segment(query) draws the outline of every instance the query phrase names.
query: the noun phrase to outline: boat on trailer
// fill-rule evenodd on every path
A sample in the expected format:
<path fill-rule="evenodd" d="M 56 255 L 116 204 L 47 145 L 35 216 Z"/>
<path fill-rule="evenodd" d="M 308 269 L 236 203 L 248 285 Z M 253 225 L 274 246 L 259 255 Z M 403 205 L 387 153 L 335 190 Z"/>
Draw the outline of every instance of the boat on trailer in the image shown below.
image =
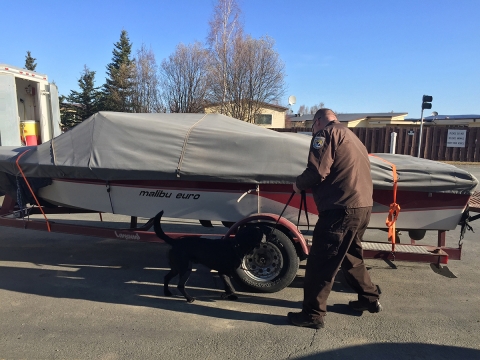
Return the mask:
<path fill-rule="evenodd" d="M 22 208 L 27 204 L 36 205 L 40 208 L 73 209 L 127 215 L 133 217 L 152 218 L 162 209 L 169 218 L 200 219 L 204 225 L 219 220 L 229 228 L 224 236 L 231 236 L 239 227 L 253 222 L 262 224 L 266 232 L 274 230 L 277 235 L 277 243 L 270 243 L 247 258 L 239 273 L 242 282 L 253 288 L 276 292 L 293 281 L 299 260 L 308 255 L 308 242 L 297 226 L 315 222 L 318 214 L 312 195 L 307 193 L 305 202 L 298 196 L 291 198 L 292 184 L 305 167 L 311 138 L 302 134 L 277 132 L 218 114 L 138 114 L 99 112 L 69 131 L 37 147 L 0 147 L 0 189 L 9 195 L 10 203 Z M 399 205 L 400 211 L 396 210 L 396 230 L 407 231 L 412 239 L 420 240 L 427 230 L 445 231 L 455 229 L 460 222 L 478 182 L 470 173 L 451 165 L 404 155 L 371 154 L 370 159 L 374 191 L 374 204 L 369 228 L 388 230 L 386 220 L 394 203 Z M 428 254 L 444 262 L 448 254 L 436 248 L 427 250 Z M 392 251 L 367 250 L 385 257 L 391 256 Z M 299 218 L 299 211 L 304 203 L 306 208 Z M 452 252 L 453 258 L 460 256 L 458 251 Z M 133 238 L 140 237 L 142 229 Z"/>

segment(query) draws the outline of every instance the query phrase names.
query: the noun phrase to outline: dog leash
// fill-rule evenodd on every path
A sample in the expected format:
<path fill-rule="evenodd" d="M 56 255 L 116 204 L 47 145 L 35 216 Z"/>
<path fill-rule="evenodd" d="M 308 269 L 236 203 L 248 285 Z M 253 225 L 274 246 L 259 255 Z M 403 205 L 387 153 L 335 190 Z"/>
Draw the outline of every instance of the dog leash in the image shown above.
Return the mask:
<path fill-rule="evenodd" d="M 297 228 L 298 230 L 302 209 L 303 207 L 304 209 L 305 215 L 307 223 L 307 232 L 309 229 L 309 221 L 307 207 L 306 197 L 306 193 L 303 189 L 301 192 L 301 198 L 298 216 L 297 221 Z M 289 198 L 284 207 L 273 227 L 269 235 L 273 234 L 273 233 L 276 229 L 277 225 L 289 204 L 296 193 L 297 192 L 293 191 Z"/>
<path fill-rule="evenodd" d="M 304 210 L 307 223 L 307 231 L 309 231 L 309 226 L 310 228 L 309 221 L 307 208 L 306 193 L 303 189 L 301 192 L 301 200 L 298 217 L 297 222 L 297 230 L 299 225 L 302 208 L 302 202 L 303 204 Z"/>

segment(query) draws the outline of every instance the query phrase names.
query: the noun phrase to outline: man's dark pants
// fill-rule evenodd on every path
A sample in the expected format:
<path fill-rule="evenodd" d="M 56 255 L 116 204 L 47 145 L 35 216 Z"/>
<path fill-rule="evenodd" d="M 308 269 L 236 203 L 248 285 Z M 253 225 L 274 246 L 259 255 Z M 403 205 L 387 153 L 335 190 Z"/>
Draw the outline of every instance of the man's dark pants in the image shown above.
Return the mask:
<path fill-rule="evenodd" d="M 358 295 L 359 300 L 372 302 L 378 299 L 379 295 L 376 287 L 372 282 L 364 264 L 361 242 L 370 219 L 371 207 L 329 210 L 321 212 L 313 234 L 313 241 L 307 261 L 304 285 L 304 291 L 303 312 L 313 318 L 326 315 L 327 299 L 332 288 L 335 276 L 341 266 L 347 282 Z"/>

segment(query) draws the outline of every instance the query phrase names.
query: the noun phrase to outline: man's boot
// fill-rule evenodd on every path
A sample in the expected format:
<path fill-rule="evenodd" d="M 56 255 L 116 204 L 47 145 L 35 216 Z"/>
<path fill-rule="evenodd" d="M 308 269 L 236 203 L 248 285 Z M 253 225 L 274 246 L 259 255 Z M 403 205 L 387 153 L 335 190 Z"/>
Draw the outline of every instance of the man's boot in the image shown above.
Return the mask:
<path fill-rule="evenodd" d="M 287 316 L 290 323 L 293 325 L 301 327 L 307 327 L 317 329 L 323 328 L 324 327 L 324 323 L 323 316 L 313 318 L 302 311 L 303 312 L 289 312 Z"/>
<path fill-rule="evenodd" d="M 383 308 L 378 299 L 373 302 L 371 302 L 366 299 L 361 299 L 363 300 L 350 301 L 349 304 L 350 308 L 351 308 L 356 311 L 362 312 L 367 310 L 371 313 L 378 313 L 383 310 Z"/>

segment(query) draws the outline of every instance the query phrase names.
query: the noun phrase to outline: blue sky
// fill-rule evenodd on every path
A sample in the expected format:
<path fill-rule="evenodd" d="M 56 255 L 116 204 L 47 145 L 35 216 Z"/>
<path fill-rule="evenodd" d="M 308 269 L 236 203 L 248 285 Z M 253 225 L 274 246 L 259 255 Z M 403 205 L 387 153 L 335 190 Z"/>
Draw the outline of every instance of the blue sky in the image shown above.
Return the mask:
<path fill-rule="evenodd" d="M 321 102 L 338 112 L 408 112 L 410 117 L 419 117 L 422 95 L 433 95 L 433 110 L 445 115 L 480 114 L 480 1 L 474 0 L 363 0 L 315 0 L 238 0 L 242 12 L 245 32 L 257 38 L 266 34 L 275 39 L 277 51 L 285 64 L 287 90 L 282 104 L 287 105 L 289 95 L 296 95 L 297 102 L 292 108 L 295 112 L 301 104 L 310 106 Z M 19 2 L 0 0 L 0 10 L 3 16 L 0 25 L 0 63 L 23 67 L 27 49 L 37 60 L 37 71 L 48 75 L 57 85 L 61 94 L 67 95 L 72 90 L 79 90 L 77 82 L 84 65 L 96 72 L 96 85 L 101 86 L 105 79 L 105 67 L 111 61 L 113 44 L 118 41 L 122 29 L 127 30 L 135 52 L 143 43 L 152 49 L 158 64 L 173 52 L 177 44 L 205 40 L 215 0 L 108 1 L 104 0 L 24 1 Z"/>

